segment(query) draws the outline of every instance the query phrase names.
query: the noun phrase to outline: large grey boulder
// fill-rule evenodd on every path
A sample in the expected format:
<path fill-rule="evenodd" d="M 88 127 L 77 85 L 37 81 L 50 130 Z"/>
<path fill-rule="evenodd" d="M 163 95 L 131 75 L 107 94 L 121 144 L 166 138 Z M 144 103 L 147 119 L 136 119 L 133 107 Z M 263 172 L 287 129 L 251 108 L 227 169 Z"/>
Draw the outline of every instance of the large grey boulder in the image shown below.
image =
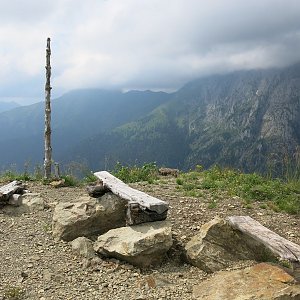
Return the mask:
<path fill-rule="evenodd" d="M 223 300 L 267 300 L 274 299 L 279 300 L 300 299 L 300 286 L 295 284 L 295 279 L 279 267 L 265 263 L 261 263 L 254 266 L 239 270 L 229 271 L 221 271 L 217 273 L 212 277 L 205 281 L 193 287 L 193 299 L 210 300 L 222 299 Z"/>
<path fill-rule="evenodd" d="M 113 228 L 125 226 L 126 205 L 126 201 L 125 201 L 111 193 L 107 193 L 99 198 L 94 198 L 87 196 L 83 197 L 71 202 L 63 202 L 56 205 L 53 216 L 52 229 L 55 239 L 61 239 L 66 241 L 70 241 L 78 237 L 83 236 L 89 237 L 90 236 L 102 234 Z"/>
<path fill-rule="evenodd" d="M 187 260 L 193 265 L 202 269 L 207 272 L 214 272 L 226 268 L 233 262 L 240 260 L 254 260 L 261 261 L 276 260 L 276 258 L 263 243 L 257 241 L 251 237 L 246 235 L 239 231 L 232 228 L 232 226 L 225 220 L 220 218 L 216 218 L 201 227 L 199 233 L 190 240 L 185 247 L 185 252 Z"/>
<path fill-rule="evenodd" d="M 172 245 L 171 223 L 167 221 L 160 221 L 156 222 L 151 222 L 133 226 L 114 229 L 109 231 L 103 235 L 99 236 L 97 241 L 95 242 L 94 247 L 95 251 L 104 256 L 111 257 L 126 261 L 134 265 L 141 267 L 146 267 L 150 265 L 156 264 L 162 261 L 166 253 Z"/>

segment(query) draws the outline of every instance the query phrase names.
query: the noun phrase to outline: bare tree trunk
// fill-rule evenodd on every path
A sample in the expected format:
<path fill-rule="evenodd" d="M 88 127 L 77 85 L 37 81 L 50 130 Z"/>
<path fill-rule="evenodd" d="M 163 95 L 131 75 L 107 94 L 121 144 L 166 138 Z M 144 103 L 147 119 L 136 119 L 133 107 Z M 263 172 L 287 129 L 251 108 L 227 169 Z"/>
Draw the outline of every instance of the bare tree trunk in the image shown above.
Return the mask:
<path fill-rule="evenodd" d="M 46 58 L 46 73 L 45 96 L 45 129 L 44 136 L 45 146 L 44 169 L 44 177 L 48 180 L 51 176 L 52 152 L 51 143 L 51 100 L 50 102 L 51 96 L 51 83 L 50 85 L 51 69 L 50 59 L 51 53 L 50 42 L 50 38 L 47 39 Z"/>

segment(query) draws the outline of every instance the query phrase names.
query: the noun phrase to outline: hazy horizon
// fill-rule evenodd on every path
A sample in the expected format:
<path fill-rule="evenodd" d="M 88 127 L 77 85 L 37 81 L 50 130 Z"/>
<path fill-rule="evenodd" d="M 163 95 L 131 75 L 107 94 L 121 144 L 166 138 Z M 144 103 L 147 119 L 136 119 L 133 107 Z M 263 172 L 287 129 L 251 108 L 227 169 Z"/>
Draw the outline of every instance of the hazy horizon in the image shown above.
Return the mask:
<path fill-rule="evenodd" d="M 56 93 L 52 93 L 51 97 L 53 100 L 59 98 L 64 95 L 70 92 L 84 90 L 99 90 L 116 91 L 120 92 L 125 93 L 132 91 L 147 91 L 158 92 L 173 93 L 177 91 L 189 82 L 187 81 L 177 88 L 165 89 L 146 89 L 148 88 L 142 89 L 137 88 L 129 89 L 124 88 L 102 87 L 87 87 L 75 88 L 61 92 L 61 94 Z M 33 97 L 0 97 L 0 102 L 11 102 L 16 103 L 22 106 L 32 105 L 41 102 L 45 101 L 44 94 L 41 98 Z M 193 78 L 190 80 L 191 81 L 203 78 L 206 78 L 210 76 L 220 75 L 224 75 L 236 72 L 244 71 L 267 70 L 278 69 L 276 68 L 282 69 L 279 67 L 269 67 L 263 68 L 241 69 L 232 71 L 224 72 L 216 72 L 208 75 L 204 75 Z M 296 64 L 300 64 L 300 61 L 290 64 L 284 67 L 289 67 Z"/>

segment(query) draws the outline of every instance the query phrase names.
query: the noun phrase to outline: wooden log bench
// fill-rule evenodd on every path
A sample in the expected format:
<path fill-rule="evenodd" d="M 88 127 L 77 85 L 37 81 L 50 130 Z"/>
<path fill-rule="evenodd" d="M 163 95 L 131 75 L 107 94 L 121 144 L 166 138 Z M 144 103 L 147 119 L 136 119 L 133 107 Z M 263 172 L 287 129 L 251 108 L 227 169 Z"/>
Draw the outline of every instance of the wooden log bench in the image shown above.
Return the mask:
<path fill-rule="evenodd" d="M 2 206 L 8 203 L 9 199 L 15 194 L 22 194 L 25 188 L 20 181 L 13 181 L 12 182 L 8 184 L 1 187 L 0 188 L 0 205 Z"/>
<path fill-rule="evenodd" d="M 227 218 L 229 224 L 235 229 L 252 238 L 256 241 L 263 244 L 266 248 L 270 251 L 281 261 L 288 261 L 295 267 L 300 268 L 300 246 L 282 237 L 269 229 L 265 227 L 255 220 L 248 216 L 233 216 Z"/>
<path fill-rule="evenodd" d="M 93 173 L 102 183 L 104 190 L 110 191 L 121 198 L 127 200 L 127 206 L 126 221 L 127 225 L 131 225 L 154 221 L 166 220 L 169 204 L 166 202 L 151 196 L 145 193 L 132 188 L 120 180 L 109 173 L 109 172 L 104 171 Z"/>

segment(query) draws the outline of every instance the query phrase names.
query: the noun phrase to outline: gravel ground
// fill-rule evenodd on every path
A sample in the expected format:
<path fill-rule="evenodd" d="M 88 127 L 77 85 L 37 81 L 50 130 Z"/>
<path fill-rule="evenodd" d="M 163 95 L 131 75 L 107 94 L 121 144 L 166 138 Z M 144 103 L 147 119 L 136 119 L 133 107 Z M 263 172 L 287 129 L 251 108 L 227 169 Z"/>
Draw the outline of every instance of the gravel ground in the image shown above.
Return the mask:
<path fill-rule="evenodd" d="M 69 244 L 61 241 L 56 243 L 52 238 L 51 229 L 52 213 L 55 203 L 72 199 L 86 195 L 85 188 L 62 188 L 58 189 L 36 183 L 28 183 L 30 192 L 40 193 L 49 206 L 47 210 L 28 213 L 21 213 L 18 208 L 6 207 L 0 210 L 0 299 L 106 299 L 156 299 L 192 299 L 192 287 L 210 275 L 184 262 L 181 257 L 183 245 L 195 234 L 201 225 L 217 216 L 224 217 L 232 215 L 249 215 L 274 231 L 294 242 L 300 244 L 300 223 L 299 216 L 293 216 L 260 208 L 260 203 L 255 203 L 252 208 L 245 208 L 242 201 L 237 197 L 230 198 L 223 195 L 218 195 L 217 206 L 209 209 L 212 195 L 204 191 L 204 198 L 185 197 L 181 191 L 176 188 L 175 178 L 164 178 L 157 184 L 136 183 L 131 186 L 170 203 L 170 208 L 168 218 L 173 224 L 174 245 L 162 265 L 150 269 L 142 270 L 114 259 L 104 260 L 99 258 L 89 261 L 78 256 L 72 251 Z M 240 262 L 230 267 L 235 268 L 255 263 L 253 262 Z"/>

